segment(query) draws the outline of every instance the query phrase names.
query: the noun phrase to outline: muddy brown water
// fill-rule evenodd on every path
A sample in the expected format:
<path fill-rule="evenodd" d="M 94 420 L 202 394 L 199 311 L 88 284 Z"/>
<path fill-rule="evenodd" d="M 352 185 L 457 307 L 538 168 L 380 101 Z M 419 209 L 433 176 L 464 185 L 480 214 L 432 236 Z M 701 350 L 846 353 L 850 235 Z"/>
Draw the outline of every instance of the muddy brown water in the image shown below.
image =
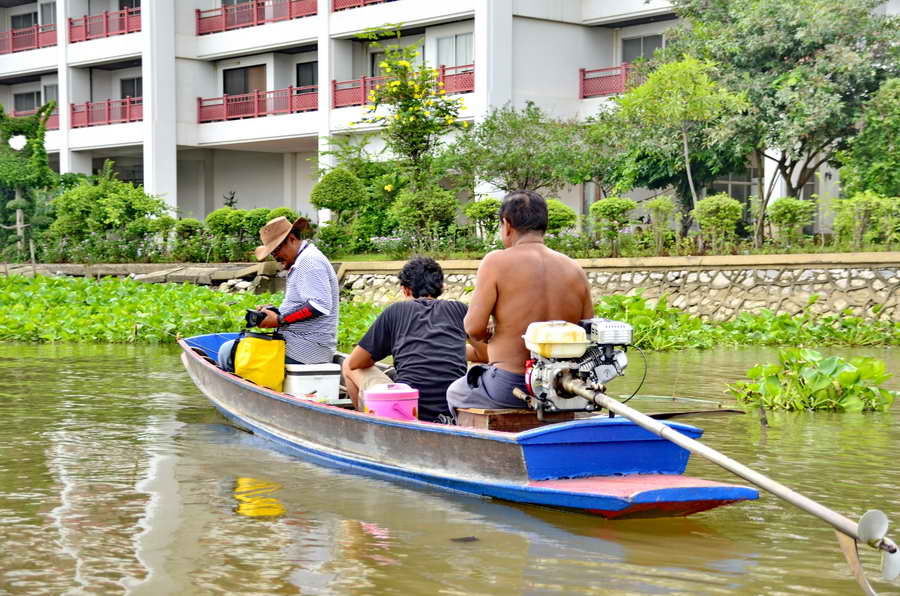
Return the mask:
<path fill-rule="evenodd" d="M 477 499 L 330 469 L 274 449 L 273 445 L 229 426 L 193 386 L 172 347 L 0 345 L 0 594 L 769 594 L 857 594 L 829 527 L 771 496 L 682 519 L 607 521 L 589 516 Z M 884 414 L 770 414 L 768 430 L 750 415 L 702 416 L 684 420 L 706 429 L 706 443 L 853 518 L 872 506 L 884 509 L 896 527 L 900 522 L 900 404 Z M 648 380 L 633 403 L 645 411 L 702 409 L 728 402 L 722 388 L 754 364 L 775 357 L 770 349 L 721 349 L 649 355 Z M 693 457 L 687 473 L 728 481 L 730 474 Z M 887 360 L 889 369 L 900 375 L 900 349 L 826 352 L 872 354 Z M 616 388 L 623 394 L 633 390 L 642 366 L 638 362 Z M 866 549 L 862 558 L 873 579 L 877 576 L 878 555 Z M 874 581 L 879 592 L 900 594 L 900 584 Z"/>

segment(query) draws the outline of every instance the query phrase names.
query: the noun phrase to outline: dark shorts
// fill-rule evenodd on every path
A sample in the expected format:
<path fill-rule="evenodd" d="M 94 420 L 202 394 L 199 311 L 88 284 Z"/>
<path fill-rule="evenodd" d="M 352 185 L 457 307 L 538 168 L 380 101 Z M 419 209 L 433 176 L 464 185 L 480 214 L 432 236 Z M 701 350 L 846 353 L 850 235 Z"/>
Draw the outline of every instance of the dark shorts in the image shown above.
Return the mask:
<path fill-rule="evenodd" d="M 527 392 L 524 375 L 510 372 L 493 366 L 475 365 L 470 369 L 466 376 L 454 381 L 447 390 L 447 400 L 451 411 L 456 417 L 456 410 L 460 408 L 493 409 L 522 409 L 527 407 L 525 403 L 511 393 L 515 387 Z"/>

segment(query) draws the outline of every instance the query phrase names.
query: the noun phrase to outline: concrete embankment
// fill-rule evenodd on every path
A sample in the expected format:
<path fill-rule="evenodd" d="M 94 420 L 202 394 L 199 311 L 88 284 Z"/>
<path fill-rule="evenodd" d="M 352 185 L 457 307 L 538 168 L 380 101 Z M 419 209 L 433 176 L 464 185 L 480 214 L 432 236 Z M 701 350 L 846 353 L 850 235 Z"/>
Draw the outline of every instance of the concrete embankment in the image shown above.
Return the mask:
<path fill-rule="evenodd" d="M 754 255 L 609 259 L 582 259 L 578 261 L 585 270 L 596 297 L 607 294 L 633 294 L 639 291 L 653 304 L 665 294 L 670 305 L 710 320 L 727 320 L 742 312 L 753 312 L 763 308 L 793 314 L 799 312 L 814 294 L 820 298 L 810 309 L 818 314 L 849 312 L 866 318 L 900 321 L 900 252 L 786 255 Z M 284 273 L 275 262 L 258 263 L 194 264 L 7 265 L 0 269 L 0 273 L 28 275 L 129 276 L 144 282 L 194 283 L 213 286 L 225 291 L 278 291 L 284 288 Z M 344 296 L 352 300 L 386 304 L 402 299 L 396 276 L 405 261 L 334 263 Z M 441 261 L 445 274 L 445 297 L 467 301 L 474 287 L 478 260 Z"/>

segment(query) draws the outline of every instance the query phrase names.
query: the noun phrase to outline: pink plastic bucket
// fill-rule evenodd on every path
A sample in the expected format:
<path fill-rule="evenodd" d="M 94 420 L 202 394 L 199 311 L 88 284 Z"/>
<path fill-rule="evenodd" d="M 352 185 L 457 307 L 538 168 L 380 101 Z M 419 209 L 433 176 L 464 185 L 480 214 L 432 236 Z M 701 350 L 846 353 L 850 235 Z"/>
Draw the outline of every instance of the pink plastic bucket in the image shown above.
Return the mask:
<path fill-rule="evenodd" d="M 382 417 L 406 421 L 417 420 L 417 415 L 419 394 L 418 390 L 401 383 L 375 385 L 364 392 L 364 411 Z"/>

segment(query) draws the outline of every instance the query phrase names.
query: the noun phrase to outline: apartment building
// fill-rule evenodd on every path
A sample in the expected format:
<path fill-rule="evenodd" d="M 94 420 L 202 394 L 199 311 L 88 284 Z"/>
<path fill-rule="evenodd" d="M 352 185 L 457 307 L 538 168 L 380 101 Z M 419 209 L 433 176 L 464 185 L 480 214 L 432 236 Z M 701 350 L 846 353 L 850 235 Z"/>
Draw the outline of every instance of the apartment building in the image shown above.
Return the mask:
<path fill-rule="evenodd" d="M 402 43 L 423 42 L 423 61 L 439 70 L 449 93 L 467 94 L 462 118 L 475 121 L 493 107 L 533 101 L 554 115 L 586 117 L 623 89 L 628 64 L 662 45 L 662 32 L 676 20 L 667 0 L 144 0 L 0 0 L 0 102 L 8 112 L 27 114 L 52 99 L 60 106 L 48 125 L 47 148 L 58 171 L 91 173 L 107 159 L 115 159 L 121 178 L 138 181 L 184 215 L 201 218 L 222 205 L 222 195 L 234 192 L 240 208 L 287 206 L 314 216 L 309 197 L 317 162 L 329 136 L 358 133 L 367 91 L 379 81 L 379 51 L 356 36 L 365 29 L 387 23 L 402 23 Z M 562 197 L 580 212 L 590 203 L 590 189 L 573 188 Z M 752 171 L 720 183 L 735 196 L 748 192 Z"/>

